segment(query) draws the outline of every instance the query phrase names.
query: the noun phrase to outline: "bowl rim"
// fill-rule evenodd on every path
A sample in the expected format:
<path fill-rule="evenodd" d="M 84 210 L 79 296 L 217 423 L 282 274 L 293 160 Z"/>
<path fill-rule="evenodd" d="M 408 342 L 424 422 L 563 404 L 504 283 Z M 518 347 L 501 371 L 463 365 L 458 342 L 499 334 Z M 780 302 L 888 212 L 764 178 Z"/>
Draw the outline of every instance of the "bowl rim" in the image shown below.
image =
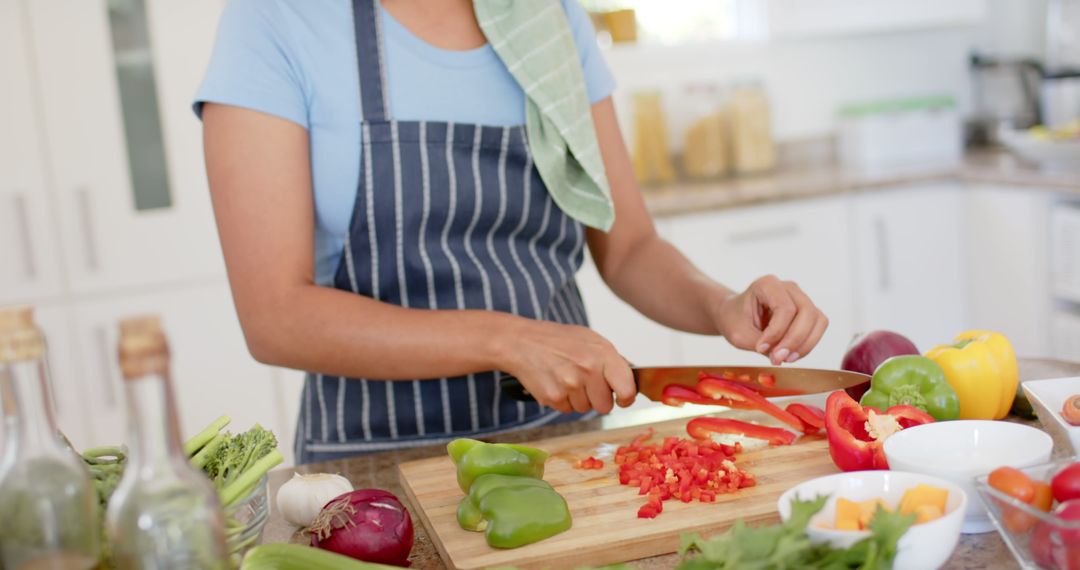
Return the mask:
<path fill-rule="evenodd" d="M 778 498 L 777 509 L 782 521 L 786 521 L 785 508 L 789 517 L 791 499 L 795 497 L 799 488 L 805 485 L 818 481 L 831 479 L 860 478 L 871 476 L 880 476 L 897 475 L 919 479 L 920 481 L 911 485 L 928 484 L 944 487 L 951 493 L 957 493 L 960 498 L 960 502 L 955 509 L 944 514 L 937 519 L 917 525 L 913 524 L 909 529 L 918 528 L 929 529 L 946 524 L 949 517 L 954 516 L 964 519 L 969 500 L 966 492 L 956 483 L 939 477 L 916 472 L 897 470 L 865 470 L 863 471 L 842 472 L 818 477 L 799 483 L 786 491 Z M 852 531 L 829 528 L 813 527 L 813 531 L 827 537 L 866 537 L 871 535 L 871 531 L 865 530 Z M 831 500 L 835 492 L 827 494 Z M 811 532 L 809 526 L 806 532 Z"/>
<path fill-rule="evenodd" d="M 1043 430 L 1036 427 L 1018 423 L 996 420 L 985 420 L 969 419 L 967 420 L 952 420 L 945 422 L 936 422 L 913 426 L 895 433 L 884 441 L 882 448 L 887 460 L 892 464 L 892 457 L 897 457 L 903 463 L 910 464 L 916 462 L 908 460 L 906 455 L 895 453 L 897 438 L 901 441 L 920 436 L 925 432 L 943 429 L 960 429 L 949 426 L 955 426 L 977 424 L 991 426 L 997 429 L 1013 430 L 1030 434 L 1046 446 L 1045 454 L 1052 454 L 1054 446 L 1053 438 Z M 932 473 L 952 473 L 961 474 L 974 470 L 969 466 L 934 465 Z M 1044 453 L 1032 453 L 1030 455 L 1036 463 L 1045 463 Z M 1000 461 L 1000 465 L 1011 463 L 1025 463 L 1026 461 Z M 983 467 L 975 467 L 975 471 L 982 471 Z M 1029 449 L 1035 449 L 1034 443 Z"/>
<path fill-rule="evenodd" d="M 1021 384 L 1024 391 L 1029 400 L 1034 399 L 1044 408 L 1049 411 L 1051 416 L 1057 424 L 1063 427 L 1067 433 L 1073 431 L 1080 432 L 1080 426 L 1072 425 L 1065 421 L 1060 409 L 1055 409 L 1048 404 L 1044 395 L 1036 390 L 1050 383 L 1065 380 L 1076 380 L 1080 385 L 1080 377 L 1076 376 L 1069 376 L 1067 377 L 1062 377 L 1028 381 Z"/>
<path fill-rule="evenodd" d="M 975 478 L 975 486 L 980 500 L 992 514 L 996 518 L 993 514 L 999 507 L 993 504 L 991 499 L 1003 503 L 1045 523 L 1064 530 L 1080 530 L 1080 520 L 1069 520 L 1063 519 L 1052 511 L 1044 512 L 1035 508 L 1031 505 L 1004 493 L 990 486 L 988 482 L 989 475 L 987 474 Z M 1051 473 L 1056 474 L 1066 467 L 1080 461 L 1080 455 L 1063 458 L 1033 466 L 1019 469 L 1026 474 L 1033 471 L 1039 471 L 1049 468 Z"/>

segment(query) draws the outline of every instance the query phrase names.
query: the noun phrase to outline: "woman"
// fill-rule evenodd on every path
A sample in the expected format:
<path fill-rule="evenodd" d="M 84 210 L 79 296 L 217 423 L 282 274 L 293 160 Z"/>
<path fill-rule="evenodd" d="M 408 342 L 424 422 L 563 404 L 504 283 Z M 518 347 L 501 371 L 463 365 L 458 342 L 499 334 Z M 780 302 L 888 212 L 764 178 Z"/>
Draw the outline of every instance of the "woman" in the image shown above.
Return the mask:
<path fill-rule="evenodd" d="M 588 17 L 575 0 L 383 0 L 232 0 L 224 12 L 212 61 L 195 103 L 204 123 L 206 161 L 217 222 L 237 309 L 251 353 L 261 362 L 308 371 L 296 441 L 299 463 L 544 424 L 632 403 L 636 391 L 626 360 L 603 338 L 588 329 L 574 277 L 586 244 L 606 284 L 643 314 L 677 330 L 724 336 L 733 346 L 766 354 L 774 364 L 794 361 L 814 349 L 828 321 L 795 284 L 766 275 L 738 294 L 704 276 L 656 233 L 640 196 L 610 100 L 614 82 L 598 51 Z M 522 404 L 501 396 L 497 382 L 503 372 L 518 377 L 539 403 Z"/>

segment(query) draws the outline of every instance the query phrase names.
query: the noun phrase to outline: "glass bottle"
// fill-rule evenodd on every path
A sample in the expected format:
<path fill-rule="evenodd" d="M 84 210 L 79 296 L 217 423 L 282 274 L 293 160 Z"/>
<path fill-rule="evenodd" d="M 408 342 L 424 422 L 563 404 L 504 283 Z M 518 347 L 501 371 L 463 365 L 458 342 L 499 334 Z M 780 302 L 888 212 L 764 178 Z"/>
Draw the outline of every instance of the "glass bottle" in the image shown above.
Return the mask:
<path fill-rule="evenodd" d="M 31 307 L 21 306 L 0 309 L 0 392 L 5 424 L 4 454 L 0 465 L 0 566 L 8 570 L 85 570 L 98 566 L 100 552 L 98 499 L 91 476 L 80 458 L 67 444 L 57 427 L 49 398 L 49 381 L 44 337 L 35 324 Z"/>
<path fill-rule="evenodd" d="M 775 144 L 772 135 L 769 103 L 762 85 L 758 80 L 743 80 L 736 83 L 728 104 L 729 108 L 732 137 L 732 153 L 734 170 L 739 174 L 752 174 L 771 170 L 776 164 L 777 160 Z"/>
<path fill-rule="evenodd" d="M 170 381 L 168 347 L 157 317 L 139 317 L 120 322 L 119 360 L 127 398 L 129 455 L 124 474 L 108 505 L 106 524 L 114 565 L 120 570 L 183 569 L 204 570 L 225 568 L 226 554 L 223 513 L 217 495 L 209 480 L 191 465 L 182 450 L 175 404 Z"/>

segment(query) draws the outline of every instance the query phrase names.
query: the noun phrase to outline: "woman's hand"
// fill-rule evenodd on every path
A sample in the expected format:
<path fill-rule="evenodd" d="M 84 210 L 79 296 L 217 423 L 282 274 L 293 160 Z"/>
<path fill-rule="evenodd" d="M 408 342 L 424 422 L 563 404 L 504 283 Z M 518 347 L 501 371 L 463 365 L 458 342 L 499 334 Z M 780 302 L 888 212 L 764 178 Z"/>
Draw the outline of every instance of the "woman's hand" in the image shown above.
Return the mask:
<path fill-rule="evenodd" d="M 712 312 L 718 331 L 735 347 L 767 354 L 774 365 L 793 362 L 806 355 L 817 345 L 828 325 L 828 319 L 811 301 L 807 295 L 793 282 L 780 280 L 770 274 L 755 281 L 743 292 L 735 295 L 724 295 L 716 304 Z"/>
<path fill-rule="evenodd" d="M 629 365 L 609 341 L 586 327 L 526 319 L 515 319 L 515 323 L 506 334 L 500 335 L 505 343 L 502 352 L 507 356 L 500 369 L 518 378 L 531 395 L 541 404 L 564 413 L 576 412 L 581 413 L 593 410 L 606 414 L 613 409 L 613 391 L 618 405 L 625 408 L 634 402 L 636 387 Z"/>

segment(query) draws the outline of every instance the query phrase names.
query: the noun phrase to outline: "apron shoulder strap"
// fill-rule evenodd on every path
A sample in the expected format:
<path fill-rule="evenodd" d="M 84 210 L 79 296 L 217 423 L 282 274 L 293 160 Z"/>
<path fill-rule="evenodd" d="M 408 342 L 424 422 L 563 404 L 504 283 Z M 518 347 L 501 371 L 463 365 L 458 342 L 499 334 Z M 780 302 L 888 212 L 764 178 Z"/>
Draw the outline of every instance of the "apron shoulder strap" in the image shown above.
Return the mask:
<path fill-rule="evenodd" d="M 390 119 L 384 48 L 384 41 L 379 0 L 352 0 L 352 6 L 359 86 L 360 115 L 363 121 L 384 121 Z"/>

